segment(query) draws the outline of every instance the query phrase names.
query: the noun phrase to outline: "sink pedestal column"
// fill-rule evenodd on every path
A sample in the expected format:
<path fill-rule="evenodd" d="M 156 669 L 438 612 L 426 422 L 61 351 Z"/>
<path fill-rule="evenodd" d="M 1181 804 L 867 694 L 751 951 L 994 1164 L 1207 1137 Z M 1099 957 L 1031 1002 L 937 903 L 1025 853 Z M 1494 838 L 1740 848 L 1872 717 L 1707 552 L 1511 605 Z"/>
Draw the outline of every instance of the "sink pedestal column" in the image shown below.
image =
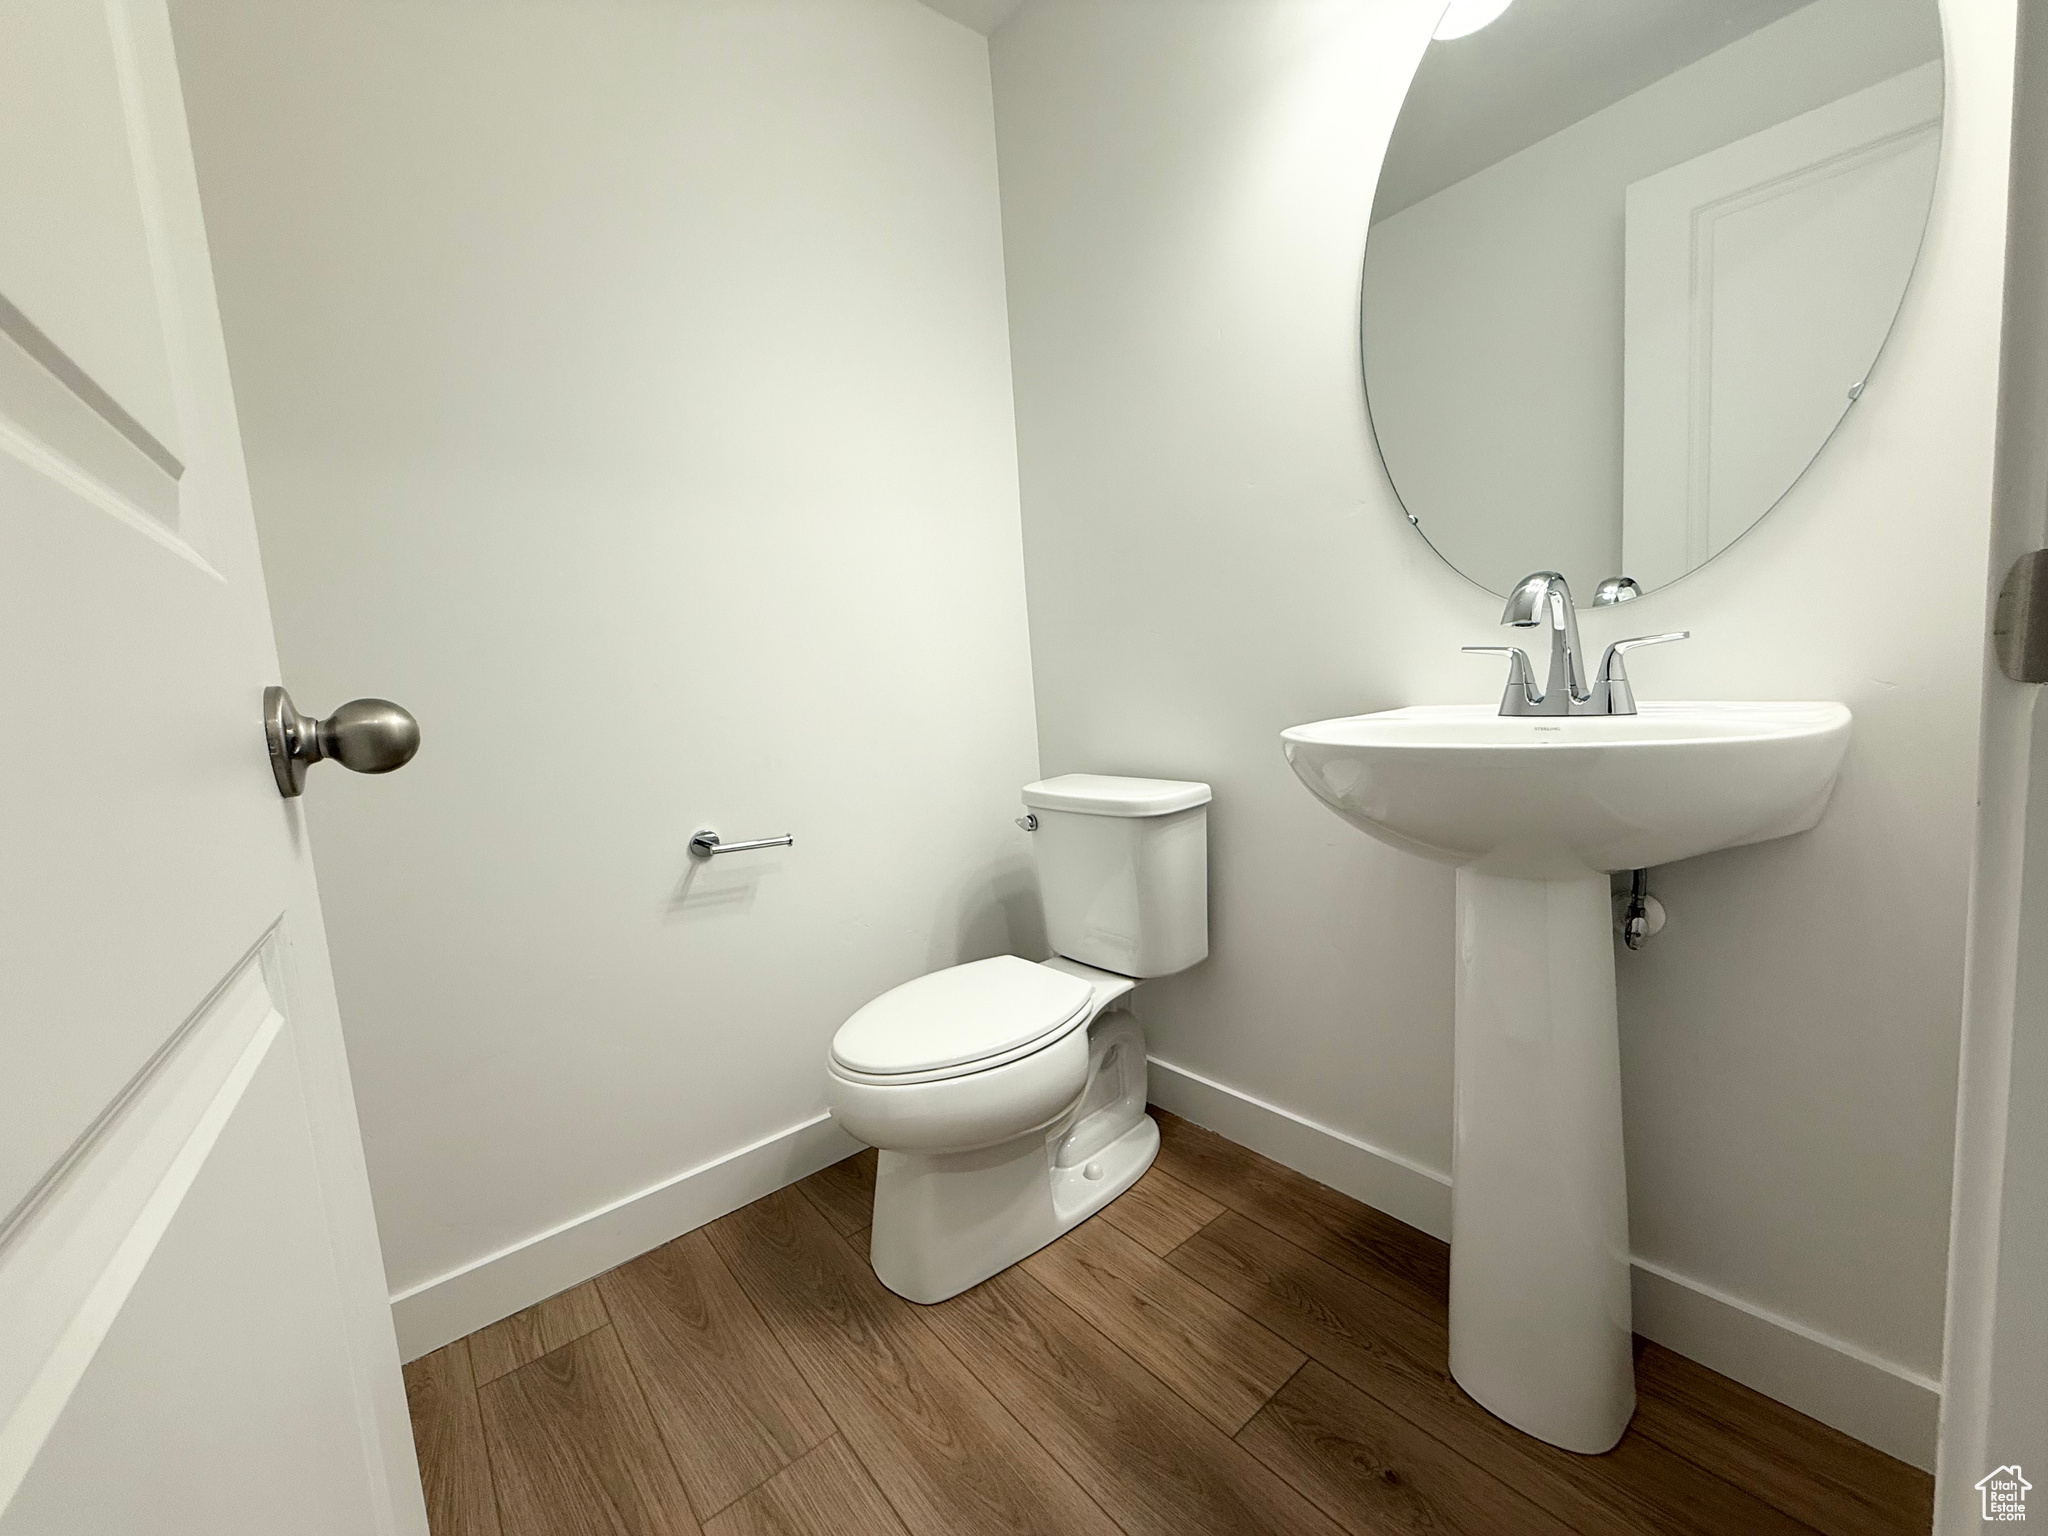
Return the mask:
<path fill-rule="evenodd" d="M 1550 881 L 1487 876 L 1462 867 L 1457 874 L 1458 956 L 1455 1009 L 1454 1199 L 1450 1297 L 1450 1367 L 1460 1385 L 1492 1413 L 1535 1437 L 1575 1452 L 1602 1453 L 1618 1442 L 1634 1410 L 1629 1255 L 1610 889 L 1605 874 Z"/>

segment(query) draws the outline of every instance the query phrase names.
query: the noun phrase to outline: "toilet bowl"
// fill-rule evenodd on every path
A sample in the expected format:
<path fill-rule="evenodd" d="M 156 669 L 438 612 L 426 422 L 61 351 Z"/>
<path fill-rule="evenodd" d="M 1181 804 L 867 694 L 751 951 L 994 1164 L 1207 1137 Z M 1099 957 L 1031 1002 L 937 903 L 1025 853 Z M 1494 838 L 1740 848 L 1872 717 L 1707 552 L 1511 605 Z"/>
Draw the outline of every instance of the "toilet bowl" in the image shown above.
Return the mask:
<path fill-rule="evenodd" d="M 1141 979 L 1184 969 L 1206 956 L 1206 784 L 1070 775 L 1028 786 L 1050 936 L 1061 953 L 1043 963 L 1002 955 L 929 973 L 886 992 L 855 1013 L 836 1034 L 828 1063 L 828 1102 L 844 1129 L 879 1150 L 870 1257 L 877 1276 L 895 1292 L 921 1304 L 944 1300 L 1008 1267 L 1102 1208 L 1144 1174 L 1159 1149 L 1158 1127 L 1145 1112 L 1147 1080 L 1144 1035 L 1126 1004 Z"/>

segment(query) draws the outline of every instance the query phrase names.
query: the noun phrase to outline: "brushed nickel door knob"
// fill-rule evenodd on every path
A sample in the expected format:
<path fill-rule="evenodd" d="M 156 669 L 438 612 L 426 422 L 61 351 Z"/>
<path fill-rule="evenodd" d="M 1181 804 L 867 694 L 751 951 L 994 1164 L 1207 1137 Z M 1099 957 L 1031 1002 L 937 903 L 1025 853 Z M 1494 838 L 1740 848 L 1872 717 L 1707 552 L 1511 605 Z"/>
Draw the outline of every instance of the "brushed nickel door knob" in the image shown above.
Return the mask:
<path fill-rule="evenodd" d="M 302 795 L 307 770 L 313 763 L 329 759 L 359 773 L 382 774 L 404 766 L 417 753 L 421 734 L 417 719 L 407 710 L 391 701 L 369 698 L 346 702 L 323 720 L 299 714 L 284 687 L 267 687 L 264 702 L 265 730 L 272 768 L 281 795 L 289 799 Z"/>

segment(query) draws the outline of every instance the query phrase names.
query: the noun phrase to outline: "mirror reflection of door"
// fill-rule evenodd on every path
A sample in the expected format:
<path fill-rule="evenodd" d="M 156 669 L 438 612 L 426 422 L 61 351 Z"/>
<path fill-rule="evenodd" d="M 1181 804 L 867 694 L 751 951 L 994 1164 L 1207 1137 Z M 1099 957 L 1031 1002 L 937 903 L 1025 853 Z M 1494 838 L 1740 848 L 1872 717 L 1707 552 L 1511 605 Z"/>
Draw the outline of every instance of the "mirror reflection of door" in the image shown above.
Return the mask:
<path fill-rule="evenodd" d="M 1942 94 L 1941 64 L 1933 61 L 1640 181 L 1627 188 L 1622 566 L 1647 588 L 1673 581 L 1727 548 L 1788 490 L 1862 388 L 1915 263 L 1938 153 Z"/>
<path fill-rule="evenodd" d="M 1909 282 L 1931 201 L 1942 112 L 1941 31 L 1935 0 L 1517 0 L 1486 28 L 1429 46 L 1389 145 L 1367 239 L 1360 333 L 1372 429 L 1403 506 L 1439 553 L 1478 584 L 1501 593 L 1531 569 L 1561 569 L 1581 594 L 1622 573 L 1653 589 L 1715 556 L 1774 506 L 1820 450 L 1870 373 Z"/>

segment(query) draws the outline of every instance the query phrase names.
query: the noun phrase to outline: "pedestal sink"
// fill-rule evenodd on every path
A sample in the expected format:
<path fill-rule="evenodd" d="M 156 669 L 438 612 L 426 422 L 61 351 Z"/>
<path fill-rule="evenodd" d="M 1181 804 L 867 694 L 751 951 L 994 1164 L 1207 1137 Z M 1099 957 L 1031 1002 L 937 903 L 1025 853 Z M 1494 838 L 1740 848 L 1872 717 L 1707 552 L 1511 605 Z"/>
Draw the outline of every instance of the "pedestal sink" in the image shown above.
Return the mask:
<path fill-rule="evenodd" d="M 1458 867 L 1450 1369 L 1481 1405 L 1527 1433 L 1575 1452 L 1600 1453 L 1617 1443 L 1633 1411 L 1630 1280 L 1609 874 L 1802 832 L 1822 815 L 1849 739 L 1851 712 L 1835 703 L 1645 703 L 1637 715 L 1505 718 L 1489 706 L 1418 707 L 1309 724 L 1283 732 L 1286 757 L 1304 784 L 1348 822 L 1395 847 Z"/>

